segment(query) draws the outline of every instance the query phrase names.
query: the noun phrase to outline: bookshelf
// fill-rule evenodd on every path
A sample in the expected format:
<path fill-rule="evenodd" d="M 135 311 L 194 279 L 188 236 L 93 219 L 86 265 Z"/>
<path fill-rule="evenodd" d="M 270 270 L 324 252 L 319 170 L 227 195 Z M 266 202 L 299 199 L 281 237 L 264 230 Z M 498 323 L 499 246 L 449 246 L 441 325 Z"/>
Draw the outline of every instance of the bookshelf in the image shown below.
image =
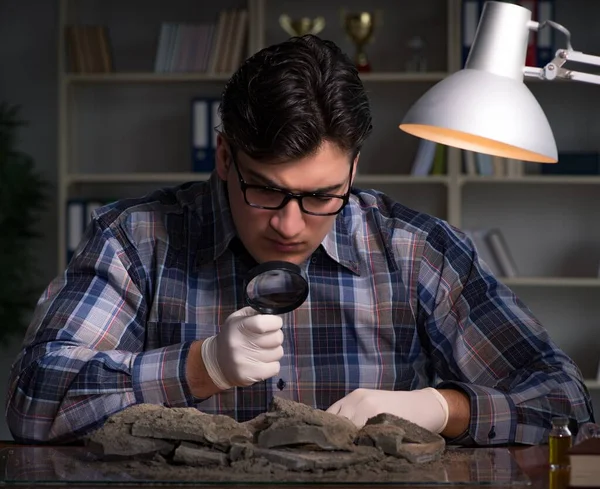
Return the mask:
<path fill-rule="evenodd" d="M 463 173 L 461 151 L 447 148 L 447 174 L 417 177 L 409 174 L 419 140 L 400 131 L 397 126 L 412 103 L 434 84 L 461 67 L 461 0 L 429 0 L 411 3 L 411 10 L 395 0 L 374 0 L 366 4 L 357 0 L 227 0 L 198 9 L 194 0 L 144 1 L 144 22 L 130 0 L 59 0 L 59 34 L 71 22 L 96 22 L 108 25 L 116 70 L 110 73 L 68 73 L 64 36 L 58 37 L 58 209 L 65 209 L 69 198 L 139 196 L 159 186 L 209 178 L 207 173 L 192 173 L 189 161 L 189 100 L 197 95 L 219 96 L 230 73 L 154 73 L 153 64 L 161 21 L 187 21 L 202 22 L 216 18 L 222 8 L 244 8 L 248 9 L 247 55 L 288 37 L 278 24 L 279 14 L 327 18 L 322 36 L 331 39 L 352 55 L 353 47 L 341 28 L 340 10 L 380 10 L 383 23 L 376 27 L 374 40 L 367 48 L 374 71 L 361 75 L 371 100 L 375 129 L 361 156 L 355 186 L 381 189 L 407 205 L 442 218 L 458 228 L 498 227 L 504 233 L 521 275 L 503 280 L 533 310 L 558 343 L 578 363 L 593 390 L 595 405 L 600 409 L 600 387 L 595 379 L 600 357 L 597 328 L 600 255 L 600 176 L 527 174 L 521 177 L 470 176 Z M 598 87 L 579 83 L 526 81 L 548 116 L 560 150 L 600 151 L 600 99 Z M 572 30 L 574 49 L 600 54 L 600 42 L 591 19 L 600 18 L 600 4 L 579 0 L 555 0 L 556 20 Z M 408 52 L 407 39 L 418 34 L 425 38 L 428 72 L 404 72 Z M 66 265 L 67 212 L 59 212 L 57 265 L 60 273 Z"/>

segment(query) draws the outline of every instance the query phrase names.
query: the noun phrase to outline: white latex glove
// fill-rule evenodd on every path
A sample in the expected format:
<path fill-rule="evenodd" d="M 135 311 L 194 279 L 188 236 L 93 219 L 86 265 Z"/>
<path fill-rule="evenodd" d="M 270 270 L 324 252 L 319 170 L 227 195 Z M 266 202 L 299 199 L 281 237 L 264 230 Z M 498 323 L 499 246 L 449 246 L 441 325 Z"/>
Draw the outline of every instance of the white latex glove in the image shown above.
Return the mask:
<path fill-rule="evenodd" d="M 409 391 L 398 391 L 376 390 L 360 388 L 355 390 L 329 407 L 328 412 L 340 415 L 349 419 L 358 427 L 363 427 L 368 419 L 382 413 L 389 413 L 410 421 L 433 432 L 440 433 L 444 430 L 448 421 L 449 411 L 447 402 L 443 396 L 435 389 L 429 387 L 424 389 Z"/>
<path fill-rule="evenodd" d="M 209 375 L 216 386 L 223 390 L 236 386 L 247 386 L 277 375 L 280 369 L 279 361 L 283 355 L 283 334 L 281 330 L 283 322 L 280 316 L 260 314 L 250 307 L 246 307 L 235 312 L 228 317 L 217 335 L 207 338 L 203 343 L 201 349 L 203 360 Z"/>

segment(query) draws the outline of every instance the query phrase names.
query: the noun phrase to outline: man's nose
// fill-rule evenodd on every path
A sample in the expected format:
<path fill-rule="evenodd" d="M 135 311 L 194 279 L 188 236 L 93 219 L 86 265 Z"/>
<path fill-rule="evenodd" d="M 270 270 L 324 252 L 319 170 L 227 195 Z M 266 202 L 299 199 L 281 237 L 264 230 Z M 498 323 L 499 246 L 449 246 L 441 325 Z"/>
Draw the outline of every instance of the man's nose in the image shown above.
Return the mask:
<path fill-rule="evenodd" d="M 283 208 L 275 212 L 271 220 L 272 227 L 284 238 L 290 239 L 301 233 L 305 226 L 304 215 L 301 209 L 299 201 L 295 199 L 291 199 Z"/>

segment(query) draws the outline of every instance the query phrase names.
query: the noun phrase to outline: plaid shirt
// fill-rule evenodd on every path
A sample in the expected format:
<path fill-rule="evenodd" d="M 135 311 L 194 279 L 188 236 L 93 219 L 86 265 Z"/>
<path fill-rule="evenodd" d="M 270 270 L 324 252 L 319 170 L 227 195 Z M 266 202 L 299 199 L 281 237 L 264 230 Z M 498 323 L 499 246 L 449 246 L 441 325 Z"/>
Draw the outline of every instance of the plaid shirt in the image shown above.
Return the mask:
<path fill-rule="evenodd" d="M 135 403 L 154 403 L 169 406 L 194 406 L 205 412 L 227 414 L 242 422 L 263 412 L 273 394 L 323 409 L 357 388 L 409 390 L 431 386 L 463 390 L 470 398 L 472 419 L 467 433 L 455 442 L 466 444 L 540 443 L 547 437 L 551 417 L 563 413 L 579 424 L 592 418 L 590 400 L 577 367 L 551 340 L 542 326 L 508 288 L 495 280 L 467 237 L 441 220 L 409 209 L 374 191 L 353 190 L 351 199 L 318 249 L 303 264 L 310 286 L 310 296 L 300 308 L 283 316 L 284 352 L 278 376 L 245 388 L 234 388 L 203 400 L 194 398 L 185 379 L 185 366 L 191 342 L 214 335 L 229 314 L 244 306 L 243 283 L 245 274 L 256 264 L 235 236 L 225 186 L 214 174 L 208 182 L 192 183 L 159 191 L 140 199 L 119 201 L 96 211 L 82 241 L 64 274 L 55 279 L 43 294 L 10 375 L 6 420 L 17 442 L 70 441 L 99 427 L 109 416 Z"/>

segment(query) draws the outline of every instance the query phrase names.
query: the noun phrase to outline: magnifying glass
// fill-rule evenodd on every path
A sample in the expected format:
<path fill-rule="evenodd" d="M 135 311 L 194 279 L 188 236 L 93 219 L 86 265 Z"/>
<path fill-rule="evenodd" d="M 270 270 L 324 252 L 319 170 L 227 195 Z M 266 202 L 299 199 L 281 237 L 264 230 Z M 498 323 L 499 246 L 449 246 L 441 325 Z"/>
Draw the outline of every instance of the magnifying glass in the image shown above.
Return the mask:
<path fill-rule="evenodd" d="M 246 277 L 244 286 L 246 303 L 262 314 L 281 314 L 289 312 L 297 308 L 306 300 L 309 290 L 308 281 L 300 267 L 292 263 L 284 261 L 267 261 L 251 269 Z"/>

